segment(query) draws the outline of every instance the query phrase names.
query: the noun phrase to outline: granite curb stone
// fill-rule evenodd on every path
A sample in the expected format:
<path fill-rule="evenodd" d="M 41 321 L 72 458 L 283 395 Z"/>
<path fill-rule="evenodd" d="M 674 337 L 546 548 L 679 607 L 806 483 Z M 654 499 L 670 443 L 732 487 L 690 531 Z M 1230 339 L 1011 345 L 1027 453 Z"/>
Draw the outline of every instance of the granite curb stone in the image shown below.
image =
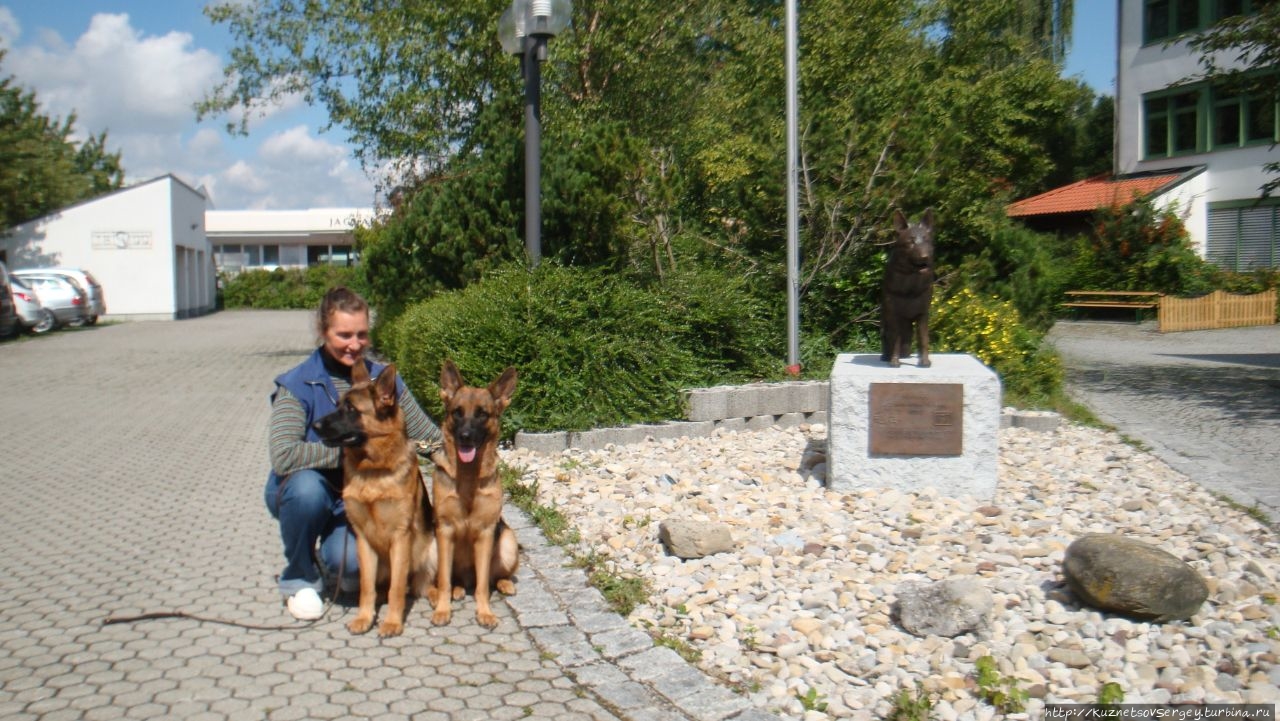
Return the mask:
<path fill-rule="evenodd" d="M 567 567 L 568 557 L 560 548 L 549 546 L 522 549 L 525 557 L 518 579 L 518 594 L 507 599 L 521 625 L 528 627 L 535 643 L 570 675 L 628 721 L 687 719 L 693 721 L 780 721 L 780 717 L 757 710 L 746 699 L 718 685 L 670 649 L 656 646 L 652 638 L 609 608 L 597 590 L 585 585 L 581 572 Z M 508 503 L 503 515 L 515 529 L 533 525 L 522 510 Z M 564 620 L 557 624 L 546 623 L 553 618 Z"/>

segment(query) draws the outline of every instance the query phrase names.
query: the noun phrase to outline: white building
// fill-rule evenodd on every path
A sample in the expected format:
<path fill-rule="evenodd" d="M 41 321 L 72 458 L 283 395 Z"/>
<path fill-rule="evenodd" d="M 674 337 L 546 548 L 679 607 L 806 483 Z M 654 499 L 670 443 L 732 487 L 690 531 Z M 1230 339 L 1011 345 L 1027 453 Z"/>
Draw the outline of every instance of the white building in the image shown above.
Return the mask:
<path fill-rule="evenodd" d="M 299 210 L 210 211 L 207 195 L 168 175 L 123 188 L 0 233 L 0 259 L 11 269 L 64 266 L 88 269 L 102 286 L 107 306 L 106 319 L 148 320 L 185 318 L 211 312 L 216 308 L 217 271 L 235 273 L 248 268 L 301 268 L 321 264 L 352 265 L 355 261 L 353 228 L 374 220 L 372 209 L 338 208 Z"/>
<path fill-rule="evenodd" d="M 178 319 L 212 312 L 216 302 L 215 273 L 211 249 L 204 227 L 206 196 L 168 174 L 82 203 L 16 227 L 0 235 L 0 258 L 12 269 L 57 266 L 79 267 L 90 270 L 103 287 L 108 319 Z"/>
<path fill-rule="evenodd" d="M 365 208 L 322 208 L 303 210 L 210 210 L 205 214 L 206 231 L 213 247 L 217 270 L 233 274 L 244 269 L 298 268 L 324 264 L 353 265 L 355 261 L 353 229 L 358 225 L 368 225 L 374 218 L 373 210 Z"/>
<path fill-rule="evenodd" d="M 1186 82 L 1202 71 L 1197 55 L 1185 41 L 1223 17 L 1252 10 L 1249 0 L 1122 0 L 1120 4 L 1116 118 L 1117 122 L 1116 169 L 1120 175 L 1202 165 L 1206 170 L 1174 192 L 1161 195 L 1162 203 L 1177 203 L 1189 233 L 1204 257 L 1237 271 L 1280 264 L 1280 197 L 1259 202 L 1260 187 L 1272 177 L 1263 172 L 1263 164 L 1280 159 L 1275 143 L 1280 139 L 1277 98 L 1249 98 L 1203 82 Z M 1231 53 L 1217 59 L 1230 68 L 1236 60 Z"/>
<path fill-rule="evenodd" d="M 1251 0 L 1123 0 L 1119 2 L 1114 176 L 1095 178 L 1014 203 L 1008 212 L 1043 227 L 1052 224 L 1070 227 L 1074 218 L 1097 210 L 1098 203 L 1125 202 L 1140 196 L 1151 197 L 1160 207 L 1173 207 L 1184 220 L 1189 235 L 1202 256 L 1232 270 L 1280 266 L 1280 198 L 1260 200 L 1260 187 L 1274 177 L 1264 172 L 1263 165 L 1280 159 L 1280 110 L 1277 99 L 1246 98 L 1210 84 L 1191 80 L 1203 70 L 1187 40 L 1223 17 L 1253 10 Z M 1219 59 L 1222 65 L 1231 67 L 1235 57 L 1228 55 Z"/>

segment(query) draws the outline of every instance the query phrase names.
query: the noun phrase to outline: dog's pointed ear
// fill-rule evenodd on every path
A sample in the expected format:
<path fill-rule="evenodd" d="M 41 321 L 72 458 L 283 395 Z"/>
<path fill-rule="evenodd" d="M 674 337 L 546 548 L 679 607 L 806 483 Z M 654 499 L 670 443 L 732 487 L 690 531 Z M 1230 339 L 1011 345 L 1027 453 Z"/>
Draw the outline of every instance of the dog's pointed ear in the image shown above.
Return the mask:
<path fill-rule="evenodd" d="M 456 366 L 450 359 L 446 359 L 442 366 L 440 381 L 440 392 L 442 400 L 448 401 L 458 389 L 462 387 L 463 382 L 459 372 Z"/>
<path fill-rule="evenodd" d="M 377 403 L 381 406 L 386 407 L 394 406 L 398 399 L 396 388 L 397 371 L 393 363 L 384 367 L 376 380 L 375 386 Z"/>
<path fill-rule="evenodd" d="M 509 405 L 511 397 L 515 389 L 517 380 L 517 370 L 512 366 L 508 366 L 500 376 L 500 377 L 491 383 L 488 389 L 491 395 L 499 404 L 504 409 Z"/>
<path fill-rule="evenodd" d="M 893 216 L 893 224 L 896 231 L 901 232 L 907 229 L 908 225 L 908 221 L 906 217 L 900 209 L 895 209 Z"/>
<path fill-rule="evenodd" d="M 352 385 L 369 382 L 369 374 L 367 364 L 363 357 L 360 357 L 352 368 Z"/>
<path fill-rule="evenodd" d="M 934 210 L 931 207 L 927 209 L 922 217 L 922 222 L 926 227 L 933 228 L 935 221 Z"/>

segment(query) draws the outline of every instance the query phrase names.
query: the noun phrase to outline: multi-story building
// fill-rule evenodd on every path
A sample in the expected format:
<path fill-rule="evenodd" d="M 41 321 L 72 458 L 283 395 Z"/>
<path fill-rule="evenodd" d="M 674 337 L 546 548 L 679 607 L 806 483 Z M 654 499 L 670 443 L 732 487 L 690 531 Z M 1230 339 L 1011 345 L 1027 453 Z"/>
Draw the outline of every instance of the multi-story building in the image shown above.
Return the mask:
<path fill-rule="evenodd" d="M 1233 270 L 1280 266 L 1280 198 L 1260 199 L 1262 186 L 1275 177 L 1264 172 L 1264 164 L 1280 160 L 1280 98 L 1249 97 L 1198 78 L 1203 72 L 1198 52 L 1190 48 L 1187 41 L 1224 17 L 1253 11 L 1254 0 L 1119 0 L 1114 176 L 1087 180 L 1012 204 L 1008 213 L 1043 223 L 1053 215 L 1069 224 L 1071 215 L 1087 214 L 1102 205 L 1148 195 L 1161 207 L 1172 207 L 1181 216 L 1200 255 Z M 1231 53 L 1216 59 L 1227 68 L 1237 62 Z"/>
<path fill-rule="evenodd" d="M 370 224 L 375 216 L 371 208 L 323 208 L 301 210 L 208 210 L 205 215 L 206 231 L 214 252 L 214 260 L 219 272 L 234 274 L 246 269 L 303 268 L 316 265 L 355 265 L 354 230 L 356 226 Z"/>

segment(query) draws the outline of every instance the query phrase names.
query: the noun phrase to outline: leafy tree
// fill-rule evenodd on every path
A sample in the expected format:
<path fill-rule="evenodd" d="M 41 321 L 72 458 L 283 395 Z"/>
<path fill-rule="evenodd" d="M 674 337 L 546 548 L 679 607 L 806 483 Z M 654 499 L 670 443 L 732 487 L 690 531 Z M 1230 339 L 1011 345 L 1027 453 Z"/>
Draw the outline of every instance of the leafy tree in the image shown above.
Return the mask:
<path fill-rule="evenodd" d="M 77 144 L 73 139 L 75 116 L 71 115 L 64 120 L 50 117 L 41 112 L 34 92 L 19 88 L 11 76 L 0 79 L 0 229 L 11 227 L 74 203 L 122 187 L 123 177 L 119 153 L 107 153 L 105 132 Z M 0 61 L 5 56 L 0 50 Z"/>
<path fill-rule="evenodd" d="M 861 335 L 864 319 L 873 319 L 886 222 L 895 206 L 914 213 L 932 204 L 944 220 L 942 248 L 955 258 L 981 248 L 1003 198 L 1039 191 L 1075 156 L 1074 125 L 1087 104 L 1080 84 L 1059 78 L 1072 3 L 993 0 L 811 0 L 801 13 L 802 316 L 810 332 L 832 336 L 837 345 Z M 553 40 L 543 70 L 544 162 L 544 254 L 563 264 L 625 268 L 641 279 L 670 277 L 686 265 L 712 265 L 735 272 L 766 294 L 782 296 L 785 227 L 783 5 L 776 2 L 584 0 L 575 3 L 572 30 Z M 503 260 L 521 257 L 520 86 L 517 61 L 502 56 L 495 35 L 503 0 L 460 0 L 448 7 L 341 0 L 267 0 L 253 4 L 227 2 L 208 11 L 238 39 L 224 84 L 200 106 L 205 113 L 252 108 L 295 92 L 327 107 L 333 120 L 352 132 L 365 161 L 394 160 L 405 195 L 388 224 L 361 237 L 367 267 L 385 299 L 413 300 L 469 284 Z"/>
<path fill-rule="evenodd" d="M 1232 89 L 1246 96 L 1268 99 L 1274 105 L 1280 97 L 1280 1 L 1254 2 L 1255 12 L 1227 17 L 1188 42 L 1188 46 L 1200 53 L 1200 63 L 1204 71 L 1200 78 Z M 1280 176 L 1267 182 L 1260 188 L 1264 197 L 1280 188 Z M 1268 173 L 1280 173 L 1280 161 L 1267 163 L 1264 167 Z"/>

